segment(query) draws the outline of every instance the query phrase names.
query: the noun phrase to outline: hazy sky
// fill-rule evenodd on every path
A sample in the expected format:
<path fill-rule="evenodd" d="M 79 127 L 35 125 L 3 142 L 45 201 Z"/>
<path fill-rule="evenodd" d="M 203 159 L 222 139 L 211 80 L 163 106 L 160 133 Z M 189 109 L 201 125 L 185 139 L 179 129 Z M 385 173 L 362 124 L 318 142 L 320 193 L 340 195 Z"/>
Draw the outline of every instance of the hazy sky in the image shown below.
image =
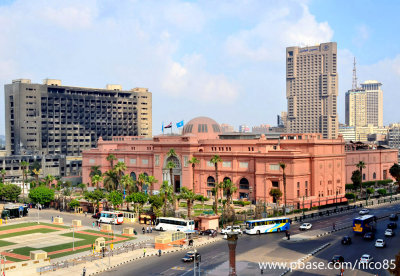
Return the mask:
<path fill-rule="evenodd" d="M 37 84 L 46 78 L 61 79 L 65 85 L 103 88 L 108 84 L 121 84 L 123 88 L 146 87 L 153 93 L 153 134 L 160 133 L 162 120 L 167 123 L 190 119 L 202 115 L 211 117 L 220 123 L 256 125 L 263 123 L 276 124 L 276 115 L 286 109 L 285 82 L 285 47 L 312 45 L 322 42 L 333 41 L 338 42 L 339 90 L 339 105 L 340 121 L 344 123 L 344 94 L 351 86 L 353 56 L 357 57 L 359 82 L 374 78 L 383 83 L 384 95 L 384 124 L 400 120 L 397 96 L 400 85 L 400 37 L 398 32 L 400 1 L 351 1 L 347 0 L 291 1 L 248 0 L 240 1 L 160 1 L 71 0 L 67 1 L 47 0 L 0 0 L 0 86 L 10 83 L 12 79 L 29 78 Z M 4 91 L 2 87 L 0 101 L 0 134 L 4 133 Z"/>

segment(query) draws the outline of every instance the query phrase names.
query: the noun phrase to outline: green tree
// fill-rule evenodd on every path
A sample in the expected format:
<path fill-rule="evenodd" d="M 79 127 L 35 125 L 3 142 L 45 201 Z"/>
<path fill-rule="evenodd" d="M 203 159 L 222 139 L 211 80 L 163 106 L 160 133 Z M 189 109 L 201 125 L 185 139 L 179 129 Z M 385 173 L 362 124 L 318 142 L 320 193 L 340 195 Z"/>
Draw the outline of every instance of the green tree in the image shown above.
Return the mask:
<path fill-rule="evenodd" d="M 283 162 L 279 162 L 279 165 L 282 170 L 283 184 L 284 192 L 283 190 L 284 200 L 284 215 L 286 215 L 287 198 L 286 191 L 287 190 L 286 187 L 286 172 L 285 174 L 286 164 Z"/>
<path fill-rule="evenodd" d="M 111 191 L 107 196 L 107 200 L 111 202 L 114 208 L 117 210 L 119 205 L 121 205 L 123 202 L 123 194 L 119 191 Z"/>
<path fill-rule="evenodd" d="M 362 180 L 360 171 L 358 170 L 356 170 L 352 172 L 351 181 L 352 179 L 354 189 L 356 190 L 360 187 L 361 187 Z"/>
<path fill-rule="evenodd" d="M 5 179 L 6 171 L 5 169 L 1 169 L 0 172 L 1 177 L 2 179 L 2 183 L 5 183 Z"/>
<path fill-rule="evenodd" d="M 146 185 L 147 181 L 147 175 L 144 173 L 140 173 L 142 174 L 139 174 L 137 181 L 138 186 L 140 187 L 140 191 L 143 192 L 145 184 L 146 186 L 147 184 Z"/>
<path fill-rule="evenodd" d="M 366 168 L 365 163 L 362 161 L 358 161 L 360 162 L 355 165 L 358 169 L 359 169 L 361 177 L 361 183 L 363 180 L 363 169 Z M 362 191 L 362 183 L 360 186 L 360 195 Z"/>
<path fill-rule="evenodd" d="M 104 173 L 104 177 L 103 184 L 105 189 L 109 192 L 116 189 L 117 187 L 117 174 L 113 171 L 115 170 L 109 170 Z"/>
<path fill-rule="evenodd" d="M 93 185 L 95 185 L 97 190 L 98 188 L 99 190 L 99 182 L 100 184 L 103 180 L 103 177 L 101 175 L 97 175 L 97 174 L 91 177 L 92 186 Z"/>
<path fill-rule="evenodd" d="M 370 187 L 371 188 L 366 188 L 366 194 L 368 195 L 368 199 L 372 193 L 373 195 L 375 191 L 374 188 Z"/>
<path fill-rule="evenodd" d="M 192 171 L 192 176 L 193 192 L 195 192 L 195 176 L 194 172 L 196 164 L 199 164 L 200 161 L 195 157 L 193 156 L 189 161 L 190 165 L 191 163 Z"/>
<path fill-rule="evenodd" d="M 204 202 L 209 200 L 208 198 L 202 195 L 197 195 L 197 199 L 196 200 L 200 201 L 202 204 L 202 211 L 204 211 Z"/>
<path fill-rule="evenodd" d="M 219 190 L 218 185 L 219 187 L 218 174 L 218 164 L 222 162 L 222 160 L 220 156 L 219 155 L 215 155 L 211 158 L 210 163 L 214 164 L 216 179 L 215 194 L 214 201 L 215 199 L 214 206 L 214 211 L 217 216 L 218 214 L 218 206 Z"/>
<path fill-rule="evenodd" d="M 29 194 L 29 198 L 35 203 L 38 203 L 44 205 L 50 203 L 53 199 L 54 201 L 54 190 L 49 188 L 49 187 L 44 186 L 40 186 L 30 190 Z"/>
<path fill-rule="evenodd" d="M 95 191 L 89 192 L 87 190 L 84 194 L 85 199 L 93 204 L 94 214 L 96 213 L 96 205 L 98 210 L 99 208 L 99 202 L 105 198 L 105 196 L 102 190 L 98 189 L 93 190 Z"/>
<path fill-rule="evenodd" d="M 153 187 L 154 189 L 153 185 L 159 181 L 153 176 L 151 175 L 147 177 L 147 183 L 149 184 L 150 190 L 150 196 L 153 195 Z"/>
<path fill-rule="evenodd" d="M 227 206 L 230 206 L 232 201 L 232 198 L 235 193 L 238 189 L 236 185 L 229 179 L 225 179 L 221 184 L 220 186 L 226 196 L 226 202 Z"/>
<path fill-rule="evenodd" d="M 9 200 L 12 201 L 16 201 L 21 193 L 21 188 L 18 186 L 14 184 L 4 184 L 2 188 L 2 192 L 1 193 L 4 198 Z"/>
<path fill-rule="evenodd" d="M 393 178 L 395 178 L 397 183 L 399 186 L 400 188 L 400 165 L 398 163 L 394 163 L 389 170 L 389 172 Z"/>
<path fill-rule="evenodd" d="M 36 181 L 36 185 L 39 186 L 39 176 L 41 173 L 41 169 L 37 169 L 35 167 L 32 171 L 33 175 L 34 174 Z"/>
<path fill-rule="evenodd" d="M 278 188 L 272 188 L 269 193 L 270 196 L 274 198 L 274 199 L 279 205 L 279 200 L 281 199 L 282 195 L 282 191 Z"/>
<path fill-rule="evenodd" d="M 180 198 L 186 200 L 187 206 L 187 217 L 190 218 L 191 218 L 191 209 L 193 204 L 197 197 L 197 195 L 191 190 L 185 187 L 182 187 L 181 189 Z"/>
<path fill-rule="evenodd" d="M 152 195 L 151 197 L 150 195 L 149 202 L 154 210 L 159 210 L 160 207 L 163 206 L 163 198 L 159 195 Z"/>
<path fill-rule="evenodd" d="M 126 197 L 126 201 L 129 202 L 133 202 L 135 207 L 134 208 L 136 213 L 139 213 L 139 211 L 148 200 L 149 199 L 148 195 L 142 192 L 135 192 L 137 193 L 133 193 Z"/>
<path fill-rule="evenodd" d="M 26 161 L 22 161 L 20 164 L 22 171 L 22 179 L 23 177 L 22 186 L 22 195 L 24 199 L 25 197 L 25 187 L 27 179 L 27 176 L 30 163 Z"/>
<path fill-rule="evenodd" d="M 91 178 L 96 175 L 97 175 L 101 176 L 102 174 L 101 169 L 100 171 L 100 166 L 92 166 L 90 170 L 89 177 Z"/>
<path fill-rule="evenodd" d="M 129 195 L 131 190 L 132 190 L 132 186 L 134 186 L 134 180 L 128 175 L 123 175 L 121 179 L 121 184 L 125 190 L 127 195 Z"/>
<path fill-rule="evenodd" d="M 81 189 L 81 194 L 83 194 L 87 187 L 86 186 L 84 183 L 80 183 L 76 186 Z"/>
<path fill-rule="evenodd" d="M 110 162 L 110 167 L 112 171 L 114 167 L 113 164 L 114 161 L 118 159 L 112 154 L 109 154 L 106 159 L 106 160 Z"/>
<path fill-rule="evenodd" d="M 345 196 L 346 199 L 350 201 L 351 199 L 355 199 L 356 197 L 357 196 L 353 193 L 346 193 Z"/>
<path fill-rule="evenodd" d="M 385 189 L 378 189 L 377 192 L 380 196 L 385 196 L 387 194 L 387 190 Z"/>
<path fill-rule="evenodd" d="M 114 170 L 117 176 L 117 185 L 116 189 L 120 188 L 120 189 L 122 193 L 123 188 L 121 182 L 122 177 L 124 173 L 127 168 L 124 162 L 119 162 L 115 165 Z"/>
<path fill-rule="evenodd" d="M 76 210 L 75 209 L 75 208 L 80 206 L 80 204 L 78 200 L 74 199 L 72 199 L 69 204 L 70 209 Z"/>
<path fill-rule="evenodd" d="M 169 185 L 168 181 L 163 181 L 160 191 L 160 194 L 163 194 L 164 203 L 163 210 L 163 216 L 167 216 L 166 215 L 167 202 L 168 200 L 174 192 L 172 187 L 173 186 Z"/>
<path fill-rule="evenodd" d="M 56 178 L 52 175 L 48 174 L 45 178 L 44 181 L 45 179 L 46 186 L 50 187 L 50 185 L 55 179 Z"/>

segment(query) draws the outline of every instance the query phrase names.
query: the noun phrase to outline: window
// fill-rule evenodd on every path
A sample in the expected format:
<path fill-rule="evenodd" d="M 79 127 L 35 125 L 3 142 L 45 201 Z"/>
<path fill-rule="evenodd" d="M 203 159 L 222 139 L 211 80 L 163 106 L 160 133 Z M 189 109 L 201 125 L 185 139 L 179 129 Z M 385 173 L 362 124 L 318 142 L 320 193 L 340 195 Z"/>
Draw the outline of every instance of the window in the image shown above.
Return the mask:
<path fill-rule="evenodd" d="M 230 168 L 231 166 L 231 162 L 229 161 L 223 161 L 223 162 L 222 166 L 225 167 Z"/>
<path fill-rule="evenodd" d="M 118 162 L 124 162 L 124 158 L 118 158 Z"/>
<path fill-rule="evenodd" d="M 308 188 L 308 181 L 305 181 L 305 188 Z"/>
<path fill-rule="evenodd" d="M 272 181 L 272 187 L 278 188 L 279 186 L 279 182 L 277 181 Z"/>
<path fill-rule="evenodd" d="M 366 178 L 366 177 L 364 173 L 363 172 L 362 179 L 365 180 Z"/>
<path fill-rule="evenodd" d="M 299 199 L 300 195 L 300 190 L 297 190 L 297 196 Z"/>
<path fill-rule="evenodd" d="M 280 167 L 279 164 L 270 164 L 269 168 L 271 169 L 269 170 L 275 171 L 279 170 Z"/>
<path fill-rule="evenodd" d="M 131 172 L 130 176 L 134 182 L 135 181 L 138 179 L 136 179 L 136 175 L 135 172 Z"/>
<path fill-rule="evenodd" d="M 184 160 L 184 167 L 188 167 L 189 159 L 189 157 L 187 156 L 183 156 Z"/>
<path fill-rule="evenodd" d="M 155 155 L 155 166 L 159 166 L 160 160 L 160 156 L 159 155 Z"/>
<path fill-rule="evenodd" d="M 142 159 L 142 164 L 144 165 L 148 165 L 148 159 Z"/>
<path fill-rule="evenodd" d="M 248 166 L 248 162 L 239 162 L 239 167 L 242 168 L 246 168 L 247 170 Z"/>
<path fill-rule="evenodd" d="M 373 179 L 376 179 L 376 173 L 374 171 L 373 175 Z"/>
<path fill-rule="evenodd" d="M 214 164 L 209 161 L 207 161 L 207 166 L 210 167 L 214 167 Z"/>
<path fill-rule="evenodd" d="M 210 175 L 207 179 L 207 187 L 215 187 L 215 179 L 211 176 Z"/>
<path fill-rule="evenodd" d="M 305 195 L 307 198 L 308 194 L 308 189 L 305 189 Z"/>
<path fill-rule="evenodd" d="M 95 162 L 95 160 L 93 159 L 89 159 L 89 163 L 92 164 L 96 163 Z"/>
<path fill-rule="evenodd" d="M 130 159 L 130 164 L 136 164 L 136 159 Z"/>
<path fill-rule="evenodd" d="M 300 188 L 300 182 L 297 182 L 297 188 Z"/>
<path fill-rule="evenodd" d="M 239 189 L 244 189 L 248 190 L 249 188 L 249 182 L 246 178 L 242 178 L 239 183 Z"/>

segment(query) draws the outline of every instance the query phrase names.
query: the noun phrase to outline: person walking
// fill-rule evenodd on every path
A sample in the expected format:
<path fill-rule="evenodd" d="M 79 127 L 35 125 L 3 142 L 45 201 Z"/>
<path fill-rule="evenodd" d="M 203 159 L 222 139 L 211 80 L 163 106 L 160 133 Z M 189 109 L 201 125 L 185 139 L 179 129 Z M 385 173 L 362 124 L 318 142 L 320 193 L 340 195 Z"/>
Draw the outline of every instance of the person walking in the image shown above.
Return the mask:
<path fill-rule="evenodd" d="M 145 228 L 143 226 L 142 231 L 144 235 L 145 233 Z"/>
<path fill-rule="evenodd" d="M 152 233 L 152 229 L 153 230 L 151 225 L 150 228 L 150 233 Z"/>
<path fill-rule="evenodd" d="M 147 226 L 147 233 L 149 233 L 149 226 Z"/>
<path fill-rule="evenodd" d="M 94 230 L 95 226 L 95 222 L 92 223 L 92 227 Z"/>
<path fill-rule="evenodd" d="M 83 268 L 82 276 L 85 276 L 86 274 L 86 267 Z"/>
<path fill-rule="evenodd" d="M 336 227 L 334 222 L 333 225 L 333 230 L 336 230 Z"/>
<path fill-rule="evenodd" d="M 51 222 L 52 224 L 54 219 L 52 215 L 51 217 Z"/>
<path fill-rule="evenodd" d="M 159 255 L 160 258 L 161 256 L 162 252 L 160 248 L 158 251 Z"/>
<path fill-rule="evenodd" d="M 146 255 L 146 249 L 144 247 L 143 252 L 144 255 L 143 256 L 144 258 Z"/>

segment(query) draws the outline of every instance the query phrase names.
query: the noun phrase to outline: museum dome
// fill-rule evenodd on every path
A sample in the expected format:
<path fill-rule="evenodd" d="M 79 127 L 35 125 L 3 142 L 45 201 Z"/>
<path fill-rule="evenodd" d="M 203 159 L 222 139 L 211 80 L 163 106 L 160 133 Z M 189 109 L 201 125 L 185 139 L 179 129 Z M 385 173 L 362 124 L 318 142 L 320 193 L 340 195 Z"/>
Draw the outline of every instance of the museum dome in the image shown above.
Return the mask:
<path fill-rule="evenodd" d="M 192 134 L 196 136 L 200 139 L 218 139 L 218 134 L 222 134 L 220 126 L 216 121 L 210 118 L 206 117 L 197 117 L 191 120 L 184 126 L 182 134 L 184 135 L 188 135 Z"/>

